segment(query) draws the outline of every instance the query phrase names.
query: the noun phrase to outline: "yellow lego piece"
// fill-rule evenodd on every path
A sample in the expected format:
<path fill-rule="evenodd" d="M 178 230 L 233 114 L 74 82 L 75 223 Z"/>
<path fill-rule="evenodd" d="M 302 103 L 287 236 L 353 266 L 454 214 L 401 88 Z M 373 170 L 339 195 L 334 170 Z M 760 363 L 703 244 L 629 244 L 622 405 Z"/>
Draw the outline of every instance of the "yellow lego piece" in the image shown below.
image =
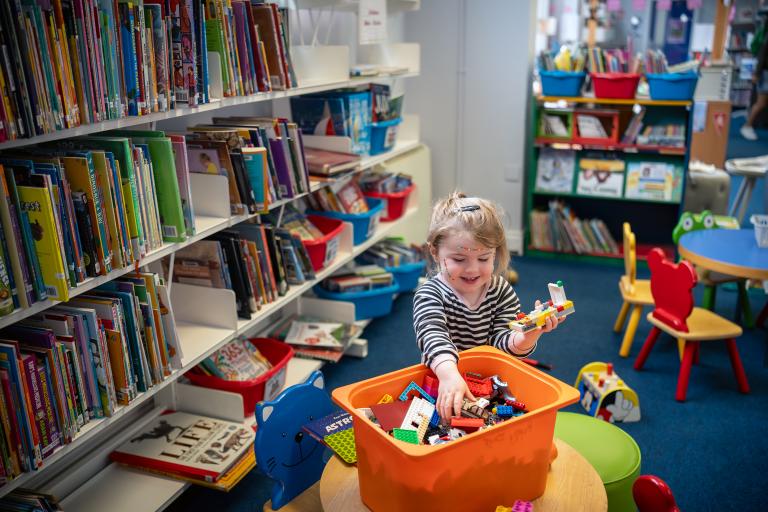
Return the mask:
<path fill-rule="evenodd" d="M 421 421 L 417 430 L 418 440 L 421 445 L 424 441 L 425 436 L 427 430 L 429 426 L 430 419 L 425 416 L 426 415 L 421 415 Z"/>
<path fill-rule="evenodd" d="M 387 394 L 386 394 L 376 403 L 379 404 L 384 404 L 391 403 L 395 400 L 394 399 L 391 395 Z"/>
<path fill-rule="evenodd" d="M 495 512 L 511 512 L 514 510 L 510 507 L 507 507 L 503 506 L 499 505 L 501 506 L 497 506 Z"/>

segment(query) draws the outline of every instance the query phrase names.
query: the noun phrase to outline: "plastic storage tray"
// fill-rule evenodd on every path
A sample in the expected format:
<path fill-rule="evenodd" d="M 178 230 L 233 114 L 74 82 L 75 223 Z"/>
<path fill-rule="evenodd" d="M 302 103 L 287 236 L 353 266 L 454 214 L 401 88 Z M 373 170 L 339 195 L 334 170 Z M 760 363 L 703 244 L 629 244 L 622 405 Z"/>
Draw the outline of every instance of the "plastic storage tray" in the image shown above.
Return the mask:
<path fill-rule="evenodd" d="M 543 96 L 553 96 L 576 97 L 581 96 L 581 90 L 586 74 L 585 72 L 549 71 L 540 69 L 539 74 L 541 78 L 542 92 Z"/>
<path fill-rule="evenodd" d="M 401 118 L 371 124 L 371 140 L 370 155 L 376 155 L 391 150 L 395 144 L 397 135 L 398 127 L 401 122 Z"/>
<path fill-rule="evenodd" d="M 308 214 L 323 216 L 349 222 L 353 225 L 353 245 L 359 245 L 366 241 L 374 232 L 379 222 L 383 210 L 385 206 L 385 202 L 381 199 L 370 197 L 366 197 L 366 201 L 370 210 L 366 213 L 354 214 L 350 214 L 326 211 L 307 211 Z"/>
<path fill-rule="evenodd" d="M 594 86 L 594 93 L 597 98 L 632 99 L 635 97 L 637 86 L 640 78 L 640 74 L 624 73 L 591 73 Z"/>
<path fill-rule="evenodd" d="M 651 99 L 656 100 L 692 100 L 699 76 L 695 73 L 666 73 L 664 74 L 647 74 L 646 76 L 649 86 Z"/>
<path fill-rule="evenodd" d="M 344 226 L 343 221 L 317 215 L 308 215 L 307 217 L 324 235 L 322 238 L 314 240 L 303 240 L 302 242 L 307 250 L 309 256 L 314 270 L 319 271 L 326 265 L 334 260 L 338 251 L 340 241 L 339 236 L 343 230 Z"/>
<path fill-rule="evenodd" d="M 404 292 L 411 291 L 417 288 L 419 279 L 424 273 L 426 265 L 426 261 L 421 261 L 419 262 L 402 264 L 402 265 L 395 267 L 385 267 L 385 270 L 393 274 L 400 292 Z"/>
<path fill-rule="evenodd" d="M 332 393 L 333 400 L 353 416 L 361 499 L 372 511 L 405 510 L 439 510 L 443 511 L 492 510 L 499 504 L 513 503 L 516 499 L 533 500 L 542 495 L 545 490 L 557 410 L 578 400 L 579 394 L 576 389 L 492 347 L 482 346 L 460 353 L 459 370 L 499 376 L 510 384 L 512 392 L 528 406 L 529 413 L 442 445 L 414 445 L 396 440 L 368 419 L 360 409 L 377 403 L 385 393 L 397 397 L 412 380 L 420 384 L 428 370 L 423 364 L 414 366 L 335 389 Z"/>
<path fill-rule="evenodd" d="M 256 403 L 262 400 L 274 398 L 282 389 L 285 383 L 286 375 L 286 366 L 294 354 L 293 348 L 289 345 L 280 341 L 266 338 L 252 338 L 248 340 L 270 361 L 273 366 L 269 371 L 257 378 L 247 381 L 231 381 L 199 373 L 195 368 L 184 374 L 194 385 L 237 393 L 243 396 L 244 413 L 246 417 L 254 413 Z"/>
<path fill-rule="evenodd" d="M 396 220 L 404 214 L 408 198 L 415 188 L 413 184 L 403 190 L 398 192 L 386 193 L 373 192 L 365 191 L 364 194 L 367 197 L 371 197 L 385 200 L 385 204 L 384 208 L 386 211 L 382 216 L 381 221 L 388 222 Z"/>
<path fill-rule="evenodd" d="M 329 291 L 318 285 L 313 288 L 316 295 L 321 298 L 325 299 L 352 302 L 355 306 L 355 319 L 360 320 L 380 317 L 388 315 L 392 309 L 394 296 L 399 290 L 397 284 L 390 285 L 392 286 L 367 291 L 344 293 Z"/>

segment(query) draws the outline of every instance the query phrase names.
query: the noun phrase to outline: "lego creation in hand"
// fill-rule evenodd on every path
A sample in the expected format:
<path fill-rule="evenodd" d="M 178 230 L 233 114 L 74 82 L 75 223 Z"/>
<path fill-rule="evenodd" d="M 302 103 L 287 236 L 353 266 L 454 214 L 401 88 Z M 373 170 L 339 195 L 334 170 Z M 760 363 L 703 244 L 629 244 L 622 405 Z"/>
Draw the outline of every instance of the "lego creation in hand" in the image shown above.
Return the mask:
<path fill-rule="evenodd" d="M 557 281 L 557 283 L 548 283 L 551 300 L 542 303 L 527 315 L 519 312 L 517 318 L 509 323 L 510 329 L 524 333 L 544 326 L 547 318 L 554 316 L 561 319 L 575 311 L 573 302 L 567 299 L 565 293 L 562 281 Z"/>
<path fill-rule="evenodd" d="M 635 422 L 640 420 L 640 413 L 639 400 L 635 391 L 628 387 L 614 371 L 612 363 L 595 362 L 585 365 L 580 371 L 575 386 L 580 392 L 580 402 L 587 412 L 591 415 L 611 423 L 622 422 Z"/>

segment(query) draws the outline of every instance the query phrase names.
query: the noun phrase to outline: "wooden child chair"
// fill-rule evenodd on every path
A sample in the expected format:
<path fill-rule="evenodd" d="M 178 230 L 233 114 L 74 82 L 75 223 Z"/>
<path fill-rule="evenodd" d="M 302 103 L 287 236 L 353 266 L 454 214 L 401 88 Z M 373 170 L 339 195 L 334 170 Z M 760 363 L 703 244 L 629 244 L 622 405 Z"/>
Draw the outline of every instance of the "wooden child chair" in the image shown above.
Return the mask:
<path fill-rule="evenodd" d="M 740 326 L 706 309 L 693 306 L 692 290 L 698 279 L 693 265 L 685 260 L 677 264 L 665 258 L 663 251 L 659 248 L 653 248 L 648 255 L 648 263 L 651 273 L 651 290 L 656 308 L 646 317 L 653 326 L 637 358 L 634 366 L 635 370 L 641 370 L 662 330 L 684 344 L 684 351 L 679 374 L 676 395 L 676 400 L 685 401 L 688 382 L 693 361 L 698 362 L 700 342 L 712 340 L 726 340 L 731 363 L 738 385 L 739 390 L 743 393 L 749 393 L 747 378 L 738 353 L 735 338 L 743 334 Z"/>
<path fill-rule="evenodd" d="M 614 326 L 614 332 L 620 332 L 624 324 L 628 310 L 632 305 L 632 311 L 619 352 L 620 356 L 625 357 L 629 355 L 633 340 L 641 315 L 643 307 L 647 305 L 653 305 L 653 299 L 649 280 L 636 280 L 636 244 L 635 235 L 631 230 L 630 224 L 626 222 L 623 225 L 623 246 L 624 252 L 625 274 L 620 277 L 619 288 L 623 302 L 622 306 Z"/>

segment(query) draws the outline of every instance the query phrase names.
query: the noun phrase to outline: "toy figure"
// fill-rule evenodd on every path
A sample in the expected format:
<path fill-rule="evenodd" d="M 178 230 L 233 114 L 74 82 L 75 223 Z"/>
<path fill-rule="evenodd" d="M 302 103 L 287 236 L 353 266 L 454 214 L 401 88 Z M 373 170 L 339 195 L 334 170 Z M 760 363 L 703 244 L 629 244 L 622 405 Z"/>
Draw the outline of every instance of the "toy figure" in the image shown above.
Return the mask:
<path fill-rule="evenodd" d="M 567 300 L 561 280 L 556 283 L 549 283 L 548 286 L 550 293 L 551 300 L 545 303 L 539 303 L 535 309 L 528 314 L 518 313 L 517 318 L 509 324 L 510 329 L 525 333 L 545 325 L 546 319 L 554 316 L 560 319 L 576 311 L 572 301 Z"/>

